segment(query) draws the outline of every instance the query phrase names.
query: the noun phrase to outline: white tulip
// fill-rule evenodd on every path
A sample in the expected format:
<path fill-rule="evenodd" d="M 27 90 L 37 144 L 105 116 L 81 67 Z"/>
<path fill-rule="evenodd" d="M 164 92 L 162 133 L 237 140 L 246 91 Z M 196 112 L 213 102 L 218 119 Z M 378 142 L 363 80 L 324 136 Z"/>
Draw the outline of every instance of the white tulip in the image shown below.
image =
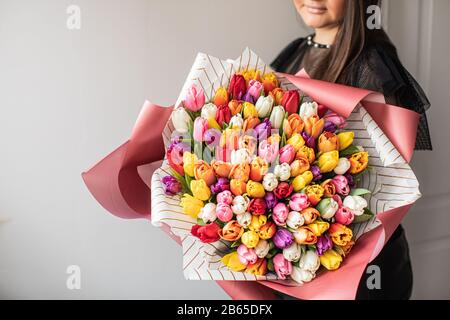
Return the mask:
<path fill-rule="evenodd" d="M 282 126 L 284 119 L 285 115 L 285 111 L 283 107 L 281 106 L 275 106 L 272 111 L 270 116 L 270 120 L 272 127 L 273 128 L 278 129 Z"/>
<path fill-rule="evenodd" d="M 212 103 L 208 103 L 204 105 L 201 110 L 201 117 L 206 118 L 204 119 L 213 118 L 215 119 L 217 114 L 217 110 L 218 110 L 216 105 Z"/>
<path fill-rule="evenodd" d="M 233 165 L 236 164 L 248 164 L 251 162 L 252 158 L 252 157 L 249 150 L 244 148 L 243 148 L 236 150 L 232 150 L 231 155 L 231 162 Z"/>
<path fill-rule="evenodd" d="M 217 217 L 216 214 L 216 205 L 213 203 L 208 203 L 202 208 L 201 209 L 198 217 L 202 219 L 204 223 L 207 223 L 215 221 Z"/>
<path fill-rule="evenodd" d="M 323 200 L 328 200 L 329 202 L 329 203 L 324 209 L 319 212 L 322 214 L 320 214 L 323 219 L 331 219 L 336 213 L 339 208 L 339 203 L 338 205 L 337 201 L 332 198 L 327 198 Z"/>
<path fill-rule="evenodd" d="M 320 259 L 316 252 L 312 250 L 308 250 L 307 252 L 302 255 L 300 260 L 299 262 L 299 266 L 301 269 L 315 273 L 318 269 L 320 266 Z"/>
<path fill-rule="evenodd" d="M 356 146 L 356 147 L 359 151 L 360 152 L 364 152 L 365 150 L 363 146 Z"/>
<path fill-rule="evenodd" d="M 241 129 L 243 126 L 244 121 L 240 113 L 238 113 L 230 119 L 229 127 L 232 128 L 237 128 Z"/>
<path fill-rule="evenodd" d="M 273 105 L 274 101 L 273 97 L 269 95 L 269 96 L 266 97 L 262 96 L 259 97 L 255 105 L 259 118 L 265 118 L 269 116 L 271 112 Z"/>
<path fill-rule="evenodd" d="M 187 133 L 189 129 L 189 124 L 192 123 L 192 120 L 188 113 L 187 113 L 185 109 L 180 107 L 174 110 L 171 117 L 172 123 L 176 131 L 180 133 Z"/>
<path fill-rule="evenodd" d="M 268 242 L 266 240 L 262 239 L 260 239 L 256 247 L 255 246 L 255 251 L 256 255 L 260 258 L 262 258 L 266 257 L 270 250 L 270 246 Z"/>
<path fill-rule="evenodd" d="M 346 207 L 352 211 L 356 216 L 361 216 L 364 212 L 364 207 L 365 209 L 368 205 L 367 200 L 360 196 L 346 196 L 343 201 L 343 206 Z"/>
<path fill-rule="evenodd" d="M 270 192 L 274 190 L 278 185 L 278 181 L 274 173 L 268 173 L 264 176 L 263 181 L 263 186 L 265 190 Z"/>
<path fill-rule="evenodd" d="M 303 215 L 296 211 L 291 211 L 290 213 L 289 211 L 288 217 L 286 221 L 287 226 L 293 229 L 297 229 L 303 225 L 305 221 Z"/>
<path fill-rule="evenodd" d="M 292 279 L 300 284 L 306 283 L 312 281 L 315 277 L 315 272 L 313 272 L 299 268 L 300 267 L 293 266 L 292 272 L 290 276 L 291 276 Z"/>
<path fill-rule="evenodd" d="M 239 224 L 244 228 L 248 228 L 252 220 L 252 214 L 248 212 L 244 212 L 246 213 L 238 214 L 236 215 L 236 219 Z"/>
<path fill-rule="evenodd" d="M 295 262 L 299 260 L 301 256 L 301 246 L 298 244 L 294 242 L 290 247 L 283 249 L 283 255 L 286 260 L 293 262 Z"/>
<path fill-rule="evenodd" d="M 275 166 L 274 173 L 277 178 L 281 181 L 286 181 L 290 178 L 291 172 L 290 174 L 291 169 L 290 165 L 287 163 L 282 163 L 284 164 L 277 165 Z"/>
<path fill-rule="evenodd" d="M 236 196 L 233 200 L 231 207 L 232 211 L 237 215 L 239 214 L 243 214 L 247 211 L 249 204 L 249 200 L 247 197 L 241 196 Z"/>
<path fill-rule="evenodd" d="M 349 160 L 347 158 L 343 157 L 341 158 L 339 158 L 338 164 L 334 171 L 337 175 L 344 175 L 349 169 L 351 165 Z"/>
<path fill-rule="evenodd" d="M 305 121 L 310 117 L 318 114 L 318 104 L 315 102 L 303 102 L 300 108 L 299 114 L 303 121 Z"/>

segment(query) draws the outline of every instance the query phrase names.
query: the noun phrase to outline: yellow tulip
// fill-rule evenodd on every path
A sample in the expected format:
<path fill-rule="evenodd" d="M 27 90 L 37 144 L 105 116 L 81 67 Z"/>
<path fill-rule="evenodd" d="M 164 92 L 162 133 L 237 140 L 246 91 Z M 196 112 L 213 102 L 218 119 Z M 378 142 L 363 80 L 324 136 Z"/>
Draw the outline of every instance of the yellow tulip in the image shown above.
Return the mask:
<path fill-rule="evenodd" d="M 195 176 L 194 175 L 194 167 L 195 163 L 197 160 L 197 158 L 195 154 L 188 152 L 184 152 L 183 157 L 183 167 L 185 174 L 187 174 L 191 177 Z"/>
<path fill-rule="evenodd" d="M 266 224 L 267 220 L 267 216 L 263 215 L 256 216 L 254 215 L 253 214 L 252 218 L 249 228 L 252 231 L 259 232 L 262 226 Z"/>
<path fill-rule="evenodd" d="M 256 108 L 255 105 L 249 102 L 244 102 L 243 105 L 243 118 L 246 119 L 250 117 L 258 117 L 258 113 Z"/>
<path fill-rule="evenodd" d="M 203 207 L 204 205 L 203 201 L 200 200 L 188 194 L 184 194 L 181 200 L 180 204 L 182 208 L 184 214 L 186 214 L 194 218 L 197 218 L 200 211 Z"/>
<path fill-rule="evenodd" d="M 342 132 L 337 135 L 339 142 L 339 151 L 341 151 L 347 148 L 353 143 L 354 137 L 354 132 L 352 131 L 348 131 L 350 132 Z"/>
<path fill-rule="evenodd" d="M 209 128 L 213 128 L 218 130 L 222 130 L 222 129 L 215 119 L 211 117 L 210 117 L 207 119 Z"/>
<path fill-rule="evenodd" d="M 316 220 L 316 221 L 308 225 L 308 226 L 314 234 L 314 235 L 318 237 L 320 236 L 329 229 L 330 225 L 329 223 L 324 221 L 320 221 Z"/>
<path fill-rule="evenodd" d="M 304 172 L 293 179 L 292 183 L 293 189 L 297 192 L 304 188 L 305 187 L 310 184 L 313 178 L 313 175 L 311 171 L 306 171 Z"/>
<path fill-rule="evenodd" d="M 220 106 L 223 105 L 228 104 L 229 101 L 227 100 L 229 99 L 227 89 L 224 87 L 220 87 L 216 92 L 213 101 L 216 106 Z"/>
<path fill-rule="evenodd" d="M 192 192 L 194 197 L 199 200 L 205 201 L 209 199 L 211 195 L 211 193 L 210 189 L 204 180 L 192 180 L 190 184 L 190 188 Z"/>
<path fill-rule="evenodd" d="M 241 263 L 237 252 L 235 251 L 234 251 L 222 257 L 221 262 L 225 265 L 231 270 L 236 272 L 243 271 L 247 267 L 246 265 Z"/>
<path fill-rule="evenodd" d="M 249 248 L 255 248 L 259 241 L 259 236 L 257 232 L 253 231 L 245 231 L 241 238 L 242 243 Z"/>
<path fill-rule="evenodd" d="M 331 270 L 335 270 L 339 268 L 342 261 L 343 260 L 341 256 L 335 251 L 331 249 L 327 251 L 321 256 L 320 257 L 320 261 L 321 263 L 326 269 Z"/>
<path fill-rule="evenodd" d="M 286 143 L 292 145 L 294 148 L 295 152 L 298 152 L 305 144 L 305 142 L 301 134 L 297 133 L 295 134 L 294 134 L 288 139 Z"/>
<path fill-rule="evenodd" d="M 367 168 L 369 160 L 369 156 L 368 152 L 364 151 L 360 152 L 358 152 L 352 155 L 348 158 L 350 162 L 350 168 L 348 172 L 351 174 L 357 174 L 361 172 Z"/>
<path fill-rule="evenodd" d="M 327 173 L 333 171 L 337 166 L 339 162 L 339 151 L 336 150 L 332 151 L 326 152 L 320 155 L 318 161 L 318 165 L 320 169 L 321 173 Z"/>
<path fill-rule="evenodd" d="M 246 191 L 249 196 L 253 198 L 263 198 L 265 195 L 265 191 L 263 186 L 261 183 L 250 180 L 247 183 L 246 187 Z"/>

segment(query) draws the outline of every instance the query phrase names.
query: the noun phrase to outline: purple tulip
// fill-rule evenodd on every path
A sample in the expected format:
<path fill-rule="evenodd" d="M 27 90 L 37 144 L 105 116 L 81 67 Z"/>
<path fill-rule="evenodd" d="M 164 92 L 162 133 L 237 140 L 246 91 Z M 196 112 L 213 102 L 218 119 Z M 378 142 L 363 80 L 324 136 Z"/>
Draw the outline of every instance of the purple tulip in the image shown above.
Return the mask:
<path fill-rule="evenodd" d="M 323 131 L 327 131 L 333 133 L 337 130 L 337 127 L 333 122 L 329 121 L 325 121 L 324 127 Z"/>
<path fill-rule="evenodd" d="M 311 171 L 313 175 L 313 181 L 316 181 L 321 179 L 322 177 L 322 175 L 319 167 L 315 165 L 314 164 L 311 168 Z"/>
<path fill-rule="evenodd" d="M 172 196 L 178 194 L 180 191 L 181 193 L 182 186 L 180 182 L 175 178 L 173 176 L 167 175 L 169 176 L 164 176 L 162 179 L 165 189 L 165 193 L 168 195 Z"/>
<path fill-rule="evenodd" d="M 278 230 L 273 238 L 273 241 L 276 247 L 280 249 L 284 249 L 291 246 L 294 241 L 294 237 L 291 232 L 286 229 L 282 228 L 283 229 L 278 229 Z"/>
<path fill-rule="evenodd" d="M 306 132 L 302 132 L 302 136 L 307 146 L 314 149 L 315 147 L 315 141 L 314 137 L 312 137 L 306 134 Z"/>
<path fill-rule="evenodd" d="M 344 175 L 348 182 L 348 184 L 351 188 L 355 187 L 355 183 L 352 175 L 350 174 L 346 174 Z"/>
<path fill-rule="evenodd" d="M 271 124 L 270 120 L 266 118 L 263 122 L 257 125 L 254 129 L 257 135 L 259 141 L 265 140 L 266 138 L 270 136 L 272 127 Z"/>
<path fill-rule="evenodd" d="M 220 177 L 216 183 L 211 186 L 211 191 L 215 194 L 217 194 L 221 192 L 226 190 L 230 190 L 230 184 L 228 179 L 223 177 Z"/>
<path fill-rule="evenodd" d="M 273 209 L 278 202 L 278 201 L 276 197 L 273 192 L 266 192 L 264 199 L 266 202 L 267 208 L 269 209 Z"/>
<path fill-rule="evenodd" d="M 251 92 L 248 92 L 244 95 L 243 100 L 245 101 L 253 104 L 255 103 L 255 99 L 254 98 L 250 93 Z"/>
<path fill-rule="evenodd" d="M 316 249 L 318 255 L 321 256 L 327 251 L 333 247 L 333 243 L 331 239 L 328 234 L 325 234 L 317 238 Z"/>

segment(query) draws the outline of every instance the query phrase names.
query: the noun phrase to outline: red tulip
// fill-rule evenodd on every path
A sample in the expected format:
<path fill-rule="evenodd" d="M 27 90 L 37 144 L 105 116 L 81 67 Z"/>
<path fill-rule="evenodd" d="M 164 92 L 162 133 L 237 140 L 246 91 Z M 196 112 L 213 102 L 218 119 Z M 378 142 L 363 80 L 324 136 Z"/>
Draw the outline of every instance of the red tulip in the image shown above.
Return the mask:
<path fill-rule="evenodd" d="M 290 91 L 285 92 L 282 99 L 281 104 L 289 114 L 297 113 L 299 108 L 299 103 L 300 99 L 298 91 L 294 90 L 290 90 Z"/>
<path fill-rule="evenodd" d="M 243 76 L 238 74 L 234 74 L 230 82 L 228 89 L 228 94 L 233 98 L 231 99 L 239 100 L 243 97 L 247 90 L 246 80 Z"/>

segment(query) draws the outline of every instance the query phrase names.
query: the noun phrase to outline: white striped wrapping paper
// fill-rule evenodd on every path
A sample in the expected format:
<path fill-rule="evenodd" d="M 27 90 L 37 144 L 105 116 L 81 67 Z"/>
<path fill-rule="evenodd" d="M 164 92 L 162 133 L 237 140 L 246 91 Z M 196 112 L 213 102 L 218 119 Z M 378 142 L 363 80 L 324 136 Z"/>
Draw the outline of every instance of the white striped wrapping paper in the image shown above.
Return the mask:
<path fill-rule="evenodd" d="M 421 196 L 418 180 L 409 165 L 378 126 L 363 106 L 357 106 L 348 118 L 346 130 L 355 132 L 354 144 L 362 146 L 369 154 L 369 164 L 371 168 L 362 177 L 358 187 L 369 189 L 372 193 L 364 196 L 368 202 L 370 210 L 376 214 L 414 202 Z M 196 224 L 196 220 L 182 213 L 180 205 L 180 196 L 169 196 L 164 193 L 162 178 L 169 173 L 169 165 L 165 159 L 160 169 L 156 170 L 152 177 L 151 185 L 152 191 L 152 225 L 159 226 L 164 223 L 170 226 L 172 232 L 182 240 L 183 265 L 183 272 L 186 279 L 197 280 L 265 280 L 278 281 L 276 275 L 256 276 L 240 272 L 231 271 L 219 261 L 227 248 L 225 240 L 210 244 L 204 244 L 190 234 L 191 227 Z M 228 86 L 231 75 L 235 72 L 242 69 L 258 69 L 265 73 L 271 70 L 257 55 L 247 48 L 240 57 L 233 61 L 219 59 L 202 53 L 198 54 L 175 106 L 180 106 L 187 89 L 193 83 L 203 88 L 209 101 L 219 86 Z M 369 221 L 352 226 L 354 234 L 356 238 L 380 225 L 379 221 L 375 217 Z M 173 130 L 170 120 L 162 134 L 166 148 L 170 143 L 170 137 Z M 285 89 L 298 89 L 284 78 L 280 78 L 281 86 Z M 292 281 L 285 280 L 286 285 L 297 285 Z"/>

